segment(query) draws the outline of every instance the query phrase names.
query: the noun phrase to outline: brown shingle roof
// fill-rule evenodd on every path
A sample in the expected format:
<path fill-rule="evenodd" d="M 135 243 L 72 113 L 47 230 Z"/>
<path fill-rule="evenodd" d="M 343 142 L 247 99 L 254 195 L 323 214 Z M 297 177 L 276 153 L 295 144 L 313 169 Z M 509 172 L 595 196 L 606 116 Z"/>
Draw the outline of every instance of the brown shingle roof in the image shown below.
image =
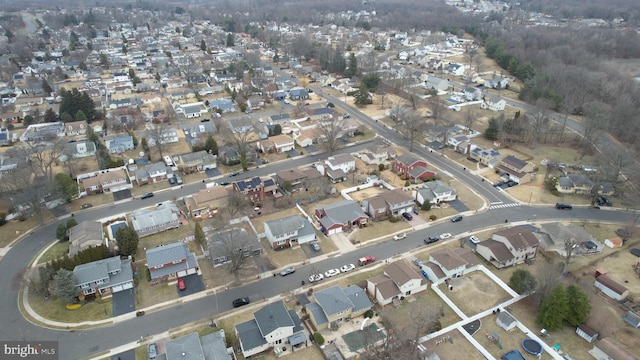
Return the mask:
<path fill-rule="evenodd" d="M 606 275 L 602 274 L 597 277 L 596 280 L 598 282 L 610 289 L 619 295 L 621 295 L 628 291 L 628 289 L 619 283 L 612 279 Z"/>
<path fill-rule="evenodd" d="M 384 271 L 399 287 L 414 279 L 422 279 L 422 276 L 416 272 L 413 268 L 409 267 L 404 261 L 395 261 L 387 266 Z"/>
<path fill-rule="evenodd" d="M 489 249 L 497 261 L 501 262 L 505 262 L 514 258 L 513 254 L 509 250 L 506 245 L 501 242 L 494 240 L 489 239 L 478 244 L 477 246 L 479 247 L 483 246 Z"/>
<path fill-rule="evenodd" d="M 448 270 L 452 270 L 459 267 L 464 266 L 467 262 L 463 258 L 449 248 L 443 248 L 438 250 L 431 254 L 431 257 L 439 263 L 443 267 Z"/>
<path fill-rule="evenodd" d="M 504 236 L 510 242 L 514 249 L 519 250 L 530 247 L 538 245 L 539 242 L 535 235 L 527 228 L 523 226 L 517 226 L 515 227 L 509 228 L 495 232 L 497 233 L 494 234 Z"/>

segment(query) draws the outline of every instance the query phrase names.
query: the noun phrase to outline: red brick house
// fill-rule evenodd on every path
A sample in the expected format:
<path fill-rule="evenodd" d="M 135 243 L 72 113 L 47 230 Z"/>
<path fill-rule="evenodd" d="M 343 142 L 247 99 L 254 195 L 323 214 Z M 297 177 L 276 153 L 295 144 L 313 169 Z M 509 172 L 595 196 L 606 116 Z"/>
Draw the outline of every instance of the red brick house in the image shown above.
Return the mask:
<path fill-rule="evenodd" d="M 405 153 L 405 154 L 398 156 L 394 165 L 394 170 L 399 174 L 403 173 L 407 175 L 407 179 L 417 183 L 417 180 L 423 180 L 426 178 L 432 178 L 436 175 L 434 172 L 427 169 L 428 165 L 426 161 L 421 159 L 410 153 Z"/>

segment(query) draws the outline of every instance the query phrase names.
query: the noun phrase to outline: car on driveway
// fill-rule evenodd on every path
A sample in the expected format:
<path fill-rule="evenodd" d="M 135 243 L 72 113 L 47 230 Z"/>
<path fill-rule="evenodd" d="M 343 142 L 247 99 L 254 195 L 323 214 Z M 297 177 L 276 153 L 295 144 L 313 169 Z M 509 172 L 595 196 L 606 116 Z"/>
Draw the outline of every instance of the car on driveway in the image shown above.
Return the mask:
<path fill-rule="evenodd" d="M 157 356 L 157 348 L 155 343 L 152 343 L 148 345 L 148 358 L 151 359 L 155 359 Z"/>
<path fill-rule="evenodd" d="M 314 241 L 310 243 L 311 248 L 315 251 L 320 251 L 321 249 L 318 243 L 319 242 Z"/>
<path fill-rule="evenodd" d="M 178 287 L 179 290 L 182 291 L 186 289 L 186 285 L 183 278 L 179 278 L 177 283 Z"/>
<path fill-rule="evenodd" d="M 147 193 L 141 196 L 140 199 L 145 199 L 153 197 L 155 195 L 151 192 Z"/>
<path fill-rule="evenodd" d="M 481 241 L 480 240 L 478 237 L 474 236 L 470 236 L 469 239 L 472 243 L 477 244 Z"/>
<path fill-rule="evenodd" d="M 232 303 L 234 308 L 236 308 L 247 305 L 250 303 L 250 299 L 247 297 L 241 297 L 243 298 L 234 299 Z"/>
<path fill-rule="evenodd" d="M 93 205 L 89 203 L 86 203 L 81 205 L 81 209 L 87 209 L 92 207 Z"/>
<path fill-rule="evenodd" d="M 346 264 L 348 265 L 343 265 L 340 269 L 341 272 L 343 273 L 348 272 L 355 269 L 355 265 L 353 264 Z"/>
<path fill-rule="evenodd" d="M 315 275 L 311 275 L 308 280 L 309 280 L 309 283 L 311 283 L 323 280 L 324 278 L 325 277 L 321 274 L 313 274 Z"/>
<path fill-rule="evenodd" d="M 337 269 L 331 269 L 325 272 L 325 274 L 324 274 L 326 278 L 332 277 L 340 274 L 340 270 L 336 268 Z"/>
<path fill-rule="evenodd" d="M 451 220 L 451 222 L 458 222 L 462 220 L 463 219 L 462 215 L 455 215 Z"/>
<path fill-rule="evenodd" d="M 436 242 L 440 240 L 440 238 L 435 236 L 429 236 L 429 237 L 424 239 L 424 243 L 427 244 L 435 243 Z"/>
<path fill-rule="evenodd" d="M 410 221 L 414 218 L 413 217 L 410 213 L 406 213 L 406 212 L 401 215 L 407 220 Z"/>
<path fill-rule="evenodd" d="M 292 267 L 288 268 L 287 268 L 280 272 L 281 277 L 282 276 L 286 276 L 295 272 L 295 268 L 290 268 Z"/>
<path fill-rule="evenodd" d="M 406 234 L 404 233 L 398 233 L 400 234 L 396 234 L 393 239 L 396 240 L 400 240 L 405 238 L 406 236 Z"/>
<path fill-rule="evenodd" d="M 448 238 L 452 236 L 450 233 L 444 233 L 440 235 L 440 239 L 443 240 Z"/>

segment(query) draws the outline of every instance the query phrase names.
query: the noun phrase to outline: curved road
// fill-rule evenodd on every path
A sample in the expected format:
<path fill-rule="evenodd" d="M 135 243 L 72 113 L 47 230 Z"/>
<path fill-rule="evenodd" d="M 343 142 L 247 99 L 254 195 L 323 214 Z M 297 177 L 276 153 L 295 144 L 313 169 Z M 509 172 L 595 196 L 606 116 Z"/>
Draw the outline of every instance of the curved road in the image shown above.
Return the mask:
<path fill-rule="evenodd" d="M 484 228 L 493 224 L 503 224 L 505 218 L 514 221 L 526 221 L 535 217 L 537 221 L 548 219 L 556 221 L 559 217 L 575 220 L 591 219 L 598 221 L 626 222 L 632 216 L 625 212 L 577 208 L 571 211 L 559 211 L 551 207 L 533 207 L 522 206 L 503 209 L 492 210 L 473 216 L 468 216 L 460 223 L 439 222 L 424 229 L 409 233 L 406 239 L 401 241 L 383 241 L 368 247 L 359 248 L 350 253 L 298 268 L 295 274 L 285 277 L 271 277 L 217 294 L 185 303 L 140 317 L 97 328 L 74 332 L 41 328 L 25 320 L 20 313 L 17 302 L 18 294 L 11 286 L 14 275 L 32 260 L 33 256 L 51 241 L 57 225 L 53 223 L 35 231 L 14 246 L 0 261 L 0 283 L 4 287 L 0 294 L 0 340 L 59 340 L 59 359 L 79 359 L 134 341 L 142 336 L 153 334 L 187 323 L 214 316 L 218 312 L 231 310 L 231 300 L 240 296 L 248 296 L 254 301 L 277 295 L 296 288 L 309 276 L 312 266 L 322 271 L 349 263 L 355 263 L 356 259 L 364 255 L 373 255 L 382 260 L 423 245 L 422 239 L 427 236 L 447 232 L 457 235 Z M 77 221 L 94 220 L 119 212 L 123 213 L 140 207 L 188 195 L 204 187 L 200 182 L 169 191 L 156 193 L 154 198 L 143 200 L 132 200 L 89 210 L 76 215 Z M 474 189 L 491 202 L 503 202 L 512 201 L 509 197 L 458 166 L 449 162 L 438 154 L 431 153 L 426 149 L 418 147 L 415 152 Z M 270 165 L 241 174 L 237 179 L 270 173 L 320 160 L 327 155 L 317 154 Z M 354 116 L 370 125 L 380 135 L 404 145 L 398 134 L 367 117 L 352 108 Z M 362 143 L 341 151 L 357 151 L 366 147 L 368 143 Z"/>

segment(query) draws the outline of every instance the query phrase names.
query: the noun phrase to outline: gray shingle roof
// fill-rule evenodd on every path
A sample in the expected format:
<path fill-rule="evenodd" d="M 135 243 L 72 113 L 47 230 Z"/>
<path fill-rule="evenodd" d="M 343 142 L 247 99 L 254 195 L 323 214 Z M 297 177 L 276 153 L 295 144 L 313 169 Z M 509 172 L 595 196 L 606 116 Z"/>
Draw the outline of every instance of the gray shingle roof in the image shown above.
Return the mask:
<path fill-rule="evenodd" d="M 262 334 L 255 319 L 251 319 L 251 320 L 235 325 L 235 329 L 242 347 L 245 351 L 257 348 L 266 344 L 267 343 Z"/>
<path fill-rule="evenodd" d="M 156 226 L 163 225 L 175 222 L 179 219 L 177 215 L 179 211 L 175 204 L 163 204 L 155 208 L 148 209 L 150 208 L 136 210 L 130 213 L 130 217 L 133 228 L 136 232 Z"/>
<path fill-rule="evenodd" d="M 97 281 L 102 279 L 105 282 L 99 286 L 103 288 L 131 281 L 133 275 L 131 267 L 131 261 L 128 259 L 121 260 L 119 256 L 115 256 L 113 257 L 76 266 L 73 271 L 76 285 L 77 286 Z"/>
<path fill-rule="evenodd" d="M 318 303 L 314 302 L 305 305 L 305 306 L 308 312 L 309 312 L 314 315 L 313 316 L 316 321 L 317 325 L 320 325 L 328 323 L 328 320 L 323 310 Z"/>
<path fill-rule="evenodd" d="M 299 215 L 292 215 L 281 218 L 265 222 L 264 225 L 270 229 L 272 234 L 277 237 L 278 236 L 297 231 L 303 227 L 306 220 Z"/>
<path fill-rule="evenodd" d="M 280 301 L 269 305 L 255 312 L 254 317 L 259 328 L 262 334 L 265 336 L 282 327 L 294 327 L 295 325 L 282 301 Z"/>
<path fill-rule="evenodd" d="M 367 217 L 367 216 L 359 205 L 355 201 L 349 200 L 348 200 L 324 206 L 324 210 L 327 215 L 319 220 L 322 225 L 326 228 L 336 224 L 343 224 L 354 220 L 359 217 Z"/>
<path fill-rule="evenodd" d="M 203 360 L 205 359 L 203 350 L 198 333 L 195 332 L 166 342 L 166 354 L 168 360 L 174 359 L 193 360 Z"/>
<path fill-rule="evenodd" d="M 319 304 L 327 316 L 329 316 L 341 313 L 354 307 L 354 305 L 340 287 L 336 285 L 326 289 L 317 292 L 316 291 L 314 295 L 318 304 Z"/>
<path fill-rule="evenodd" d="M 373 305 L 366 293 L 363 289 L 356 285 L 352 285 L 342 290 L 347 296 L 351 302 L 354 306 L 352 311 L 355 313 L 359 312 L 365 309 L 370 309 Z"/>
<path fill-rule="evenodd" d="M 150 269 L 154 267 L 174 262 L 178 262 L 186 259 L 186 262 L 181 262 L 171 266 L 154 270 L 150 270 L 152 278 L 156 278 L 171 274 L 180 271 L 195 267 L 196 263 L 195 255 L 189 251 L 187 245 L 181 242 L 177 242 L 171 244 L 150 249 L 146 251 L 146 255 L 147 265 Z"/>

